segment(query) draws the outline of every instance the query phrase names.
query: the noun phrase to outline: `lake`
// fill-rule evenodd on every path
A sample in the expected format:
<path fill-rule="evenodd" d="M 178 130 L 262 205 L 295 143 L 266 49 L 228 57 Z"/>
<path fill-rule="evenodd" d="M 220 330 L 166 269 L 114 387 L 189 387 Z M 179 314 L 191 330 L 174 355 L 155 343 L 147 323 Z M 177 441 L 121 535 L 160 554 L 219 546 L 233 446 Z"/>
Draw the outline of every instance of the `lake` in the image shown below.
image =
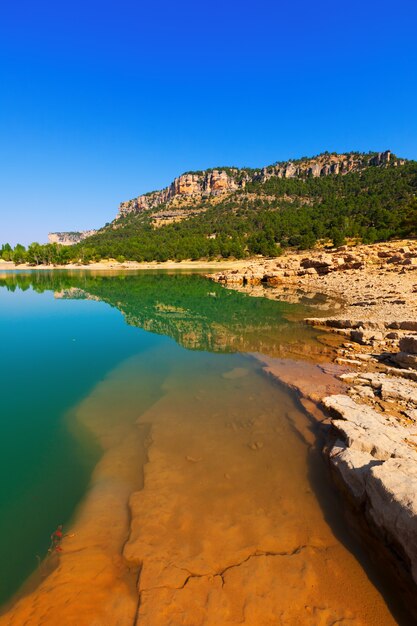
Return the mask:
<path fill-rule="evenodd" d="M 32 623 L 53 624 L 127 623 L 150 624 L 295 624 L 382 624 L 408 623 L 392 582 L 348 530 L 341 504 L 316 443 L 320 436 L 319 425 L 311 422 L 293 392 L 266 376 L 257 355 L 309 361 L 329 358 L 331 346 L 319 332 L 300 323 L 312 304 L 275 301 L 226 290 L 198 274 L 157 272 L 113 273 L 37 271 L 29 272 L 2 272 L 0 278 L 1 375 L 0 600 L 4 608 L 0 624 Z M 51 534 L 61 523 L 65 527 L 61 553 L 48 553 Z M 116 589 L 121 602 L 108 601 Z"/>

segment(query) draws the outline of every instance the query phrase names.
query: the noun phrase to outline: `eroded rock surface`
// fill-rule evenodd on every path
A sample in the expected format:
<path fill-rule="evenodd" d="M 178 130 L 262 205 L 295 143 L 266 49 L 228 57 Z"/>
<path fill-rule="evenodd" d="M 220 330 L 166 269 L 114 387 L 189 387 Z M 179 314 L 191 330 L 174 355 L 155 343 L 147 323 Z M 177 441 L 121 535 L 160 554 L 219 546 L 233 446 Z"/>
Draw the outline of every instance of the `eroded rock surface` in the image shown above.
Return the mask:
<path fill-rule="evenodd" d="M 404 567 L 409 570 L 417 584 L 417 425 L 414 421 L 408 424 L 402 423 L 370 407 L 359 403 L 346 395 L 335 395 L 324 399 L 323 404 L 335 416 L 331 423 L 337 432 L 337 439 L 329 450 L 330 462 L 352 495 L 363 508 L 366 514 L 381 533 L 387 543 L 394 545 L 401 556 Z"/>

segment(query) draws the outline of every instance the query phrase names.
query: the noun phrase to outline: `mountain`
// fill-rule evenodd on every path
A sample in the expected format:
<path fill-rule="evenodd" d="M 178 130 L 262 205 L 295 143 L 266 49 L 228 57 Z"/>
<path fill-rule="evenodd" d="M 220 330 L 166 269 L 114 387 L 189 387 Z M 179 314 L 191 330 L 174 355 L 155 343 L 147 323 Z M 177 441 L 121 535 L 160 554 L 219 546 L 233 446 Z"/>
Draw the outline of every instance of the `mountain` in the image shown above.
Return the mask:
<path fill-rule="evenodd" d="M 48 263 L 86 262 L 103 258 L 115 258 L 119 261 L 156 261 L 210 258 L 241 258 L 252 255 L 277 256 L 287 247 L 303 249 L 311 248 L 319 241 L 326 245 L 340 246 L 348 237 L 368 243 L 396 238 L 417 236 L 417 162 L 399 158 L 388 150 L 384 152 L 324 153 L 314 157 L 276 163 L 260 169 L 225 167 L 184 173 L 162 190 L 151 192 L 121 203 L 114 221 L 93 233 L 55 233 L 50 235 L 52 243 L 45 246 L 32 244 L 27 251 L 2 247 L 0 254 L 5 260 L 26 261 L 33 264 Z"/>
<path fill-rule="evenodd" d="M 287 179 L 291 178 L 304 179 L 308 177 L 315 177 L 343 174 L 351 172 L 358 172 L 368 167 L 378 167 L 391 165 L 397 166 L 406 162 L 393 156 L 389 150 L 381 153 L 373 153 L 366 155 L 355 153 L 342 154 L 326 153 L 310 158 L 305 157 L 294 161 L 281 162 L 258 170 L 247 168 L 240 169 L 227 167 L 196 172 L 188 172 L 178 177 L 167 187 L 162 190 L 148 193 L 120 204 L 118 217 L 124 217 L 130 214 L 157 208 L 164 205 L 178 206 L 185 203 L 201 201 L 205 199 L 221 196 L 245 189 L 249 183 L 264 182 L 274 177 Z"/>
<path fill-rule="evenodd" d="M 380 153 L 321 154 L 315 157 L 274 164 L 258 170 L 247 168 L 220 168 L 183 174 L 163 190 L 152 192 L 122 203 L 114 221 L 77 246 L 74 252 L 83 260 L 113 257 L 122 261 L 126 259 L 140 261 L 229 257 L 241 258 L 248 255 L 277 256 L 284 247 L 310 248 L 319 240 L 338 246 L 347 238 L 356 238 L 366 243 L 399 237 L 416 235 L 417 213 L 417 162 L 401 159 L 387 151 Z"/>

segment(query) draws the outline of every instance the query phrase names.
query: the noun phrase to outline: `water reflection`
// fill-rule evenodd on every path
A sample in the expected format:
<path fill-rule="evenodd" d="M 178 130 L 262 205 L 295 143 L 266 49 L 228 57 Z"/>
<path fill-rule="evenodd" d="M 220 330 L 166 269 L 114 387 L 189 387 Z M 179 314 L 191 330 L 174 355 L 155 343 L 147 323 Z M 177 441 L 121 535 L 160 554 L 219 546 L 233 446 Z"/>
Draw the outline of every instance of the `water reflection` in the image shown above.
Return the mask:
<path fill-rule="evenodd" d="M 215 352 L 260 352 L 273 356 L 289 356 L 303 358 L 328 359 L 333 350 L 329 337 L 296 321 L 312 313 L 311 305 L 323 303 L 318 299 L 308 298 L 309 305 L 289 302 L 278 302 L 225 289 L 201 275 L 191 274 L 158 272 L 111 274 L 88 272 L 33 272 L 11 273 L 3 272 L 0 276 L 0 287 L 13 291 L 17 289 L 26 290 L 30 288 L 37 292 L 53 291 L 56 299 L 81 299 L 100 300 L 120 310 L 128 324 L 139 327 L 151 332 L 171 337 L 180 345 L 188 349 Z"/>

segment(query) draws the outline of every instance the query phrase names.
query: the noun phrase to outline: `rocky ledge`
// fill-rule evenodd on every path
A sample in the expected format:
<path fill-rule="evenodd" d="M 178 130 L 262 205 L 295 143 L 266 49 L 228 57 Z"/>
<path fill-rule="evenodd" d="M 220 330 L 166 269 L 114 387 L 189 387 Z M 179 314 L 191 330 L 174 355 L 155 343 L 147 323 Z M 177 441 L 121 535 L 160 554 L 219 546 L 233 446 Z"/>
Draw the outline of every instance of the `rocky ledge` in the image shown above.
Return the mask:
<path fill-rule="evenodd" d="M 254 261 L 242 269 L 219 273 L 213 278 L 227 286 L 259 296 L 260 285 L 266 285 L 264 296 L 276 298 L 288 287 L 324 293 L 336 297 L 335 316 L 305 319 L 307 323 L 340 335 L 346 339 L 336 351 L 335 363 L 345 369 L 344 373 L 335 371 L 337 376 L 347 387 L 341 392 L 322 393 L 319 404 L 332 420 L 324 452 L 340 488 L 346 493 L 362 519 L 379 539 L 400 572 L 413 584 L 417 583 L 417 243 L 412 240 L 352 248 L 343 247 L 333 251 L 293 254 L 276 260 Z"/>
<path fill-rule="evenodd" d="M 417 320 L 408 319 L 404 321 L 388 322 L 385 330 L 365 329 L 366 321 L 357 328 L 358 322 L 346 321 L 356 327 L 337 328 L 337 332 L 346 332 L 350 340 L 341 345 L 336 361 L 352 370 L 339 376 L 349 386 L 346 393 L 323 397 L 322 404 L 332 417 L 331 437 L 325 451 L 338 482 L 343 486 L 370 526 L 391 552 L 399 569 L 409 574 L 417 585 L 417 334 L 404 329 L 417 328 Z M 308 322 L 332 328 L 331 323 L 344 325 L 342 319 L 316 320 Z M 389 330 L 394 325 L 398 330 Z"/>
<path fill-rule="evenodd" d="M 353 378 L 350 393 L 371 400 L 375 398 L 376 409 L 347 395 L 337 395 L 324 398 L 323 404 L 333 415 L 334 442 L 328 446 L 327 453 L 332 467 L 345 487 L 372 527 L 397 557 L 397 563 L 410 574 L 417 584 L 417 430 L 414 420 L 399 417 L 379 409 L 378 400 L 381 394 L 395 404 L 397 394 L 402 401 L 409 393 L 409 387 L 396 384 L 388 377 L 380 379 L 379 375 L 360 376 Z M 416 399 L 417 389 L 416 383 L 411 393 Z"/>

